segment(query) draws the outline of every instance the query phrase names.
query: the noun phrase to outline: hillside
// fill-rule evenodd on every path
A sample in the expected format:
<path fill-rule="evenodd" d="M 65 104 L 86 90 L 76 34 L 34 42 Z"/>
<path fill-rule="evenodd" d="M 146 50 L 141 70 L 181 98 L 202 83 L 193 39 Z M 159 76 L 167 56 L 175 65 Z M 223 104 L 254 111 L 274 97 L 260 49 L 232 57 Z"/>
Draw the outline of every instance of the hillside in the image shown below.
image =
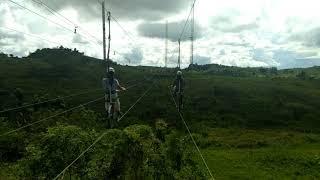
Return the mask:
<path fill-rule="evenodd" d="M 280 70 L 273 68 L 244 68 L 215 65 L 193 65 L 183 71 L 186 80 L 185 101 L 183 114 L 216 179 L 320 179 L 320 112 L 316 110 L 320 109 L 320 67 Z M 97 179 L 108 178 L 159 179 L 163 178 L 180 179 L 205 179 L 209 177 L 173 104 L 168 87 L 174 78 L 176 70 L 151 67 L 138 67 L 122 66 L 112 63 L 120 82 L 127 87 L 135 86 L 120 94 L 122 108 L 124 112 L 152 85 L 151 90 L 126 116 L 119 124 L 117 129 L 109 130 L 105 118 L 103 100 L 6 136 L 0 136 L 1 164 L 0 179 L 11 179 L 36 177 L 53 178 L 102 133 L 106 133 L 105 137 L 93 150 L 80 160 L 65 174 L 73 178 Z M 81 104 L 103 96 L 101 80 L 105 73 L 105 62 L 84 55 L 76 50 L 62 48 L 38 50 L 23 58 L 10 57 L 0 53 L 0 111 L 30 103 L 38 102 L 88 91 L 93 92 L 69 98 L 0 114 L 1 125 L 0 134 L 4 133 Z"/>

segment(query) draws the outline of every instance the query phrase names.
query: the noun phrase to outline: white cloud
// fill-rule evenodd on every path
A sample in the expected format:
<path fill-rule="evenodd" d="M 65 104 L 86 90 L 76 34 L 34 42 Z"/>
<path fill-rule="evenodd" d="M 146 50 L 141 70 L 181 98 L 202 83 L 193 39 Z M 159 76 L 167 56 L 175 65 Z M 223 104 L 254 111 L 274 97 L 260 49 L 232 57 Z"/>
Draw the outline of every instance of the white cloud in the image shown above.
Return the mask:
<path fill-rule="evenodd" d="M 276 66 L 282 68 L 299 66 L 303 67 L 317 65 L 320 58 L 319 30 L 320 25 L 318 7 L 320 7 L 320 1 L 314 0 L 295 1 L 283 0 L 244 0 L 240 1 L 236 0 L 215 1 L 209 0 L 197 1 L 195 14 L 197 23 L 201 26 L 202 36 L 195 41 L 195 58 L 202 62 L 238 66 Z M 25 6 L 68 28 L 70 32 L 31 13 L 16 6 L 8 1 L 0 1 L 0 27 L 7 27 L 19 30 L 29 34 L 33 34 L 49 40 L 58 42 L 65 47 L 76 48 L 90 56 L 102 58 L 102 47 L 91 35 L 101 40 L 101 25 L 99 5 L 92 1 L 74 1 L 61 1 L 58 5 L 61 13 L 86 30 L 78 29 L 78 34 L 72 33 L 74 26 L 62 19 L 51 14 L 42 7 L 28 0 L 14 0 Z M 128 57 L 134 57 L 136 63 L 140 63 L 144 65 L 153 65 L 164 66 L 164 40 L 152 38 L 140 37 L 138 30 L 139 24 L 150 24 L 154 23 L 161 24 L 167 19 L 171 22 L 184 20 L 190 9 L 191 1 L 170 1 L 170 7 L 162 4 L 155 0 L 146 0 L 131 1 L 127 0 L 122 2 L 111 1 L 108 5 L 115 13 L 128 11 L 125 7 L 140 3 L 139 10 L 122 13 L 119 20 L 123 27 L 132 34 L 130 39 L 114 21 L 111 25 L 112 33 L 111 50 L 111 58 L 120 63 L 126 63 Z M 13 33 L 0 28 L 0 51 L 17 55 L 24 56 L 38 48 L 53 47 L 58 45 L 43 41 L 17 33 Z M 190 42 L 186 41 L 181 44 L 181 59 L 184 67 L 188 66 L 190 59 Z M 177 58 L 177 43 L 169 42 L 169 66 L 176 66 Z M 190 36 L 190 29 L 188 25 L 185 36 Z M 158 6 L 161 10 L 157 11 L 153 9 Z M 159 26 L 163 34 L 164 27 Z M 52 1 L 46 1 L 49 5 Z M 200 31 L 198 26 L 196 32 Z M 86 31 L 90 32 L 89 36 Z"/>

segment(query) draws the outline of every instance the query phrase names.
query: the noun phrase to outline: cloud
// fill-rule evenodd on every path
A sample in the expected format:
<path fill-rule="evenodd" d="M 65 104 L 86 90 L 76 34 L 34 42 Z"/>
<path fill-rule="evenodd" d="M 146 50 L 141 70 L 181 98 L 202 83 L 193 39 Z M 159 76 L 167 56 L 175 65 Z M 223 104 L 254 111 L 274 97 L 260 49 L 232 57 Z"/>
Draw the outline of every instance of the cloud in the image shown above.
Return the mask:
<path fill-rule="evenodd" d="M 88 41 L 83 39 L 79 34 L 75 34 L 77 35 L 74 35 L 72 41 L 73 43 L 84 44 L 85 45 L 90 43 Z"/>
<path fill-rule="evenodd" d="M 278 51 L 274 51 L 274 58 L 278 63 L 279 61 L 279 69 L 297 68 L 300 67 L 307 68 L 305 67 L 319 66 L 320 64 L 320 58 L 309 58 L 295 52 L 283 50 L 276 50 Z"/>
<path fill-rule="evenodd" d="M 106 0 L 106 9 L 110 9 L 114 16 L 118 17 L 122 19 L 133 20 L 141 19 L 148 20 L 158 20 L 163 18 L 169 15 L 175 14 L 185 8 L 189 4 L 184 0 L 160 0 L 162 1 L 154 0 Z M 95 18 L 100 18 L 101 14 L 101 6 L 97 0 L 67 0 L 69 1 L 61 0 L 54 0 L 56 1 L 48 0 L 44 0 L 44 2 L 60 10 L 68 8 L 73 8 L 81 12 L 80 16 L 87 19 L 90 18 L 90 19 Z"/>
<path fill-rule="evenodd" d="M 229 32 L 240 32 L 244 31 L 257 29 L 259 27 L 257 23 L 258 22 L 253 22 L 246 24 L 242 24 L 236 25 L 232 27 L 226 29 L 228 33 Z"/>
<path fill-rule="evenodd" d="M 224 49 L 220 50 L 220 51 L 219 55 L 223 55 L 221 56 L 226 55 L 226 53 Z"/>
<path fill-rule="evenodd" d="M 156 38 L 165 39 L 165 23 L 143 23 L 138 26 L 138 31 L 141 36 L 152 38 Z M 185 20 L 181 21 L 168 23 L 168 38 L 172 41 L 176 42 L 180 36 L 180 35 L 185 24 Z M 203 37 L 204 35 L 204 29 L 197 23 L 195 23 L 195 32 L 194 39 L 196 40 Z M 190 23 L 188 23 L 185 31 L 182 37 L 181 36 L 181 41 L 185 41 L 190 40 Z"/>
<path fill-rule="evenodd" d="M 320 47 L 320 27 L 318 27 L 313 29 L 312 29 L 306 32 L 297 33 L 291 36 L 290 39 L 293 40 L 298 41 L 302 41 L 306 46 L 313 47 Z"/>
<path fill-rule="evenodd" d="M 4 30 L 0 28 L 0 42 L 2 46 L 9 45 L 17 44 L 17 42 L 21 42 L 25 40 L 25 39 L 24 35 L 14 32 L 12 32 L 8 30 Z"/>
<path fill-rule="evenodd" d="M 258 29 L 259 27 L 260 18 L 256 18 L 251 20 L 247 20 L 245 21 L 239 18 L 241 15 L 238 11 L 234 10 L 234 11 L 229 10 L 222 14 L 211 17 L 209 21 L 210 21 L 210 26 L 211 30 L 227 33 L 236 33 Z"/>
<path fill-rule="evenodd" d="M 274 53 L 271 51 L 269 51 L 265 49 L 261 49 L 257 48 L 259 49 L 254 49 L 250 52 L 252 52 L 252 57 L 254 60 L 262 62 L 267 64 L 267 66 L 272 67 L 276 67 L 280 65 L 280 63 L 275 60 L 274 57 Z"/>
<path fill-rule="evenodd" d="M 126 53 L 124 54 L 124 58 L 128 61 L 129 61 L 130 64 L 136 64 L 134 65 L 140 64 L 144 57 L 143 54 L 142 50 L 139 48 L 133 48 L 130 53 Z"/>
<path fill-rule="evenodd" d="M 194 58 L 194 63 L 196 64 L 203 65 L 207 64 L 211 64 L 211 58 L 209 57 L 197 55 L 195 55 Z"/>
<path fill-rule="evenodd" d="M 196 19 L 195 62 L 204 64 L 213 62 L 226 65 L 241 66 L 277 66 L 281 68 L 299 66 L 303 67 L 317 64 L 320 54 L 320 23 L 316 21 L 320 16 L 317 10 L 318 5 L 315 0 L 306 0 L 302 2 L 285 0 L 273 0 L 266 2 L 262 0 L 253 1 L 249 0 L 239 1 L 222 1 L 202 0 L 196 4 Z M 129 60 L 133 63 L 158 66 L 164 64 L 164 53 L 165 19 L 169 20 L 169 39 L 174 42 L 169 42 L 169 66 L 174 67 L 177 63 L 177 38 L 183 27 L 185 18 L 190 9 L 191 1 L 181 0 L 174 1 L 170 0 L 106 0 L 106 7 L 116 17 L 122 26 L 134 36 L 133 40 L 128 39 L 119 27 L 112 23 L 112 33 L 111 48 L 121 52 L 121 56 L 112 53 L 112 59 L 117 59 L 120 63 L 128 64 Z M 0 26 L 8 27 L 60 43 L 65 47 L 78 49 L 87 55 L 102 58 L 101 46 L 94 43 L 86 43 L 87 38 L 82 38 L 62 28 L 16 6 L 8 1 L 0 1 Z M 45 2 L 49 6 L 73 21 L 99 39 L 102 39 L 101 18 L 101 5 L 95 0 L 36 0 Z M 51 44 L 29 36 L 0 30 L 0 51 L 22 56 L 38 48 L 47 48 L 57 44 Z M 28 0 L 14 0 L 48 18 L 73 30 L 74 26 L 70 25 L 47 11 L 43 6 Z M 189 23 L 182 39 L 187 42 L 181 43 L 181 56 L 183 67 L 189 64 L 190 50 L 190 25 Z M 79 29 L 79 33 L 87 36 L 85 32 Z M 143 47 L 143 49 L 137 49 L 133 47 Z M 131 46 L 129 41 L 134 41 Z"/>

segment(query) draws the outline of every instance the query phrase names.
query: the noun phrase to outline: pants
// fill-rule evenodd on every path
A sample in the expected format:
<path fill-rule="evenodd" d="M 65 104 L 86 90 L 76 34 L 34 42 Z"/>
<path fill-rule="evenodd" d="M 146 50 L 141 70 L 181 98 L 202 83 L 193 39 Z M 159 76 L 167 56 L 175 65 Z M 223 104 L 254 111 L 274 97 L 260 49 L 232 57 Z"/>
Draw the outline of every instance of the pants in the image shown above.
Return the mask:
<path fill-rule="evenodd" d="M 117 94 L 111 94 L 111 97 L 109 97 L 109 94 L 105 94 L 105 107 L 106 111 L 110 114 L 112 105 L 111 107 L 111 105 L 114 104 L 114 108 L 116 109 L 113 109 L 117 112 L 120 112 L 120 101 Z"/>
<path fill-rule="evenodd" d="M 176 102 L 181 106 L 183 106 L 183 91 L 180 92 L 180 93 L 175 89 L 173 94 L 175 98 L 176 96 L 177 98 L 177 95 L 181 96 L 179 98 L 179 102 Z"/>

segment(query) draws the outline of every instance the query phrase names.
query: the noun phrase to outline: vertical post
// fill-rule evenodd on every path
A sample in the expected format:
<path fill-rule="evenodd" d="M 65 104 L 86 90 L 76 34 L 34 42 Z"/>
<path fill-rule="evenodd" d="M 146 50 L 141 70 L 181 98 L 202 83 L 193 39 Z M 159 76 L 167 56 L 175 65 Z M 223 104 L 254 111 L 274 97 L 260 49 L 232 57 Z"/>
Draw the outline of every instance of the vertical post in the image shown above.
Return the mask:
<path fill-rule="evenodd" d="M 107 14 L 108 18 L 108 27 L 109 31 L 108 38 L 108 51 L 107 56 L 108 66 L 108 70 L 110 66 L 110 48 L 111 44 L 110 46 L 111 40 L 111 21 L 110 23 L 111 19 L 111 13 L 109 10 Z"/>
<path fill-rule="evenodd" d="M 194 53 L 193 55 L 194 49 L 194 22 L 195 24 L 194 15 L 194 10 L 195 12 L 194 3 L 192 6 L 192 13 L 191 28 L 191 53 L 190 60 L 190 64 L 193 64 L 194 60 Z"/>
<path fill-rule="evenodd" d="M 105 26 L 105 0 L 103 0 L 102 3 L 102 13 L 103 29 L 103 60 L 108 63 L 106 59 L 106 41 Z M 109 70 L 109 68 L 107 64 L 107 73 Z"/>
<path fill-rule="evenodd" d="M 168 21 L 166 21 L 165 34 L 165 39 L 166 37 L 165 42 L 165 67 L 167 67 L 168 55 L 167 57 L 168 51 Z"/>
<path fill-rule="evenodd" d="M 178 61 L 178 67 L 180 71 L 181 68 L 181 50 L 180 46 L 181 42 L 179 38 L 178 42 L 179 44 L 179 48 Z"/>

